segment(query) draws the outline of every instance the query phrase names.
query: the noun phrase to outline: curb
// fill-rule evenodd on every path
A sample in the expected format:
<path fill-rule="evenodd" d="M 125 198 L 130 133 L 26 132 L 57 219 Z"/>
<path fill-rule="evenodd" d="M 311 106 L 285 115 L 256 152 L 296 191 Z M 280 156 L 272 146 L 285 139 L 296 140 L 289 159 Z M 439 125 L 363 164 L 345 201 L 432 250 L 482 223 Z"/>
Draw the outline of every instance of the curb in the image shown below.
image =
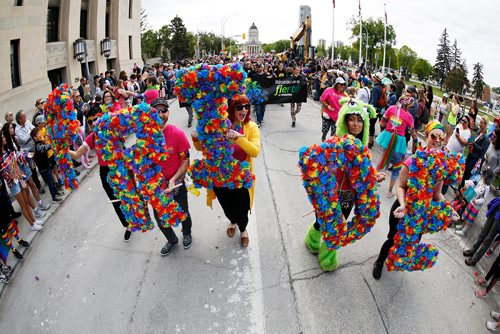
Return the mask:
<path fill-rule="evenodd" d="M 29 225 L 25 218 L 21 215 L 17 220 L 19 224 L 17 225 L 23 225 L 19 229 L 23 229 L 23 239 L 30 243 L 30 248 L 19 247 L 18 251 L 25 257 L 32 245 L 33 241 L 37 236 L 40 231 L 32 231 L 27 229 L 28 232 L 25 231 L 28 225 Z M 74 191 L 72 190 L 64 196 L 62 202 L 55 204 L 51 203 L 51 208 L 46 211 L 46 216 L 42 219 L 46 224 L 63 203 L 72 195 Z M 78 180 L 79 186 L 87 176 L 92 172 L 93 172 L 98 164 L 95 156 L 90 164 L 91 167 L 88 169 L 83 169 L 82 167 L 78 167 L 78 171 L 80 172 L 80 176 L 78 176 Z M 23 266 L 22 260 L 18 260 L 14 255 L 10 254 L 9 261 L 12 270 L 10 278 L 14 277 L 17 271 L 18 266 Z M 9 284 L 0 283 L 0 300 L 4 292 L 5 287 Z M 46 194 L 40 196 L 45 201 L 48 197 L 50 200 L 50 195 L 47 189 Z"/>

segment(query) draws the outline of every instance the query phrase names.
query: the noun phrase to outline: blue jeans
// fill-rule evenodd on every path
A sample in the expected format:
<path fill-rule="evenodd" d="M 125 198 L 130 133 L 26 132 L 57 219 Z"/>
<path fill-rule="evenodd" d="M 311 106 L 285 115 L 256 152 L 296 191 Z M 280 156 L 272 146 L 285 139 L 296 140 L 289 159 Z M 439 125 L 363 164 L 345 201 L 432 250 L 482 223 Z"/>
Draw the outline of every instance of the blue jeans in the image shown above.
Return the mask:
<path fill-rule="evenodd" d="M 55 199 L 57 195 L 57 190 L 55 184 L 54 178 L 52 174 L 52 170 L 48 169 L 49 170 L 41 170 L 39 171 L 45 183 L 48 185 L 49 189 L 52 199 Z"/>
<path fill-rule="evenodd" d="M 256 114 L 257 122 L 259 124 L 261 124 L 263 121 L 265 110 L 265 105 L 263 104 L 256 104 L 258 105 L 254 105 L 254 110 Z"/>

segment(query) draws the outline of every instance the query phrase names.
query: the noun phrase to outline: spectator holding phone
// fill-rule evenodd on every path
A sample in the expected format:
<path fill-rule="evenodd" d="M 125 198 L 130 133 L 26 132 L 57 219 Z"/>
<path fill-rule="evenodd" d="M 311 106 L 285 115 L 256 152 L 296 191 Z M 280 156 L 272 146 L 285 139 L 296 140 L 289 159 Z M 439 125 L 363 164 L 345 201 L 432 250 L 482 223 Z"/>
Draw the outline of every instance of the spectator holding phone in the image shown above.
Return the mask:
<path fill-rule="evenodd" d="M 469 138 L 471 138 L 471 131 L 469 127 L 470 125 L 470 120 L 469 116 L 464 116 L 456 127 L 445 148 L 450 152 L 459 153 L 463 153 L 466 146 L 468 142 Z"/>

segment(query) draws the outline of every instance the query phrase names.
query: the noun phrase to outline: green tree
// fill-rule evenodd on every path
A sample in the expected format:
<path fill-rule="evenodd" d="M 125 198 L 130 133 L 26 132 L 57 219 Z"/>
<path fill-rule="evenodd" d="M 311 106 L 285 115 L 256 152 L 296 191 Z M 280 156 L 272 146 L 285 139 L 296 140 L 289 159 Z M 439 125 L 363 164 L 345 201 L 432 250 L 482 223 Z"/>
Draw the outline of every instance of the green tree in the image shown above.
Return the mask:
<path fill-rule="evenodd" d="M 462 94 L 465 87 L 467 87 L 468 81 L 466 72 L 462 64 L 454 67 L 449 72 L 444 82 L 444 85 L 446 88 L 448 90 L 455 93 Z"/>
<path fill-rule="evenodd" d="M 150 29 L 141 34 L 141 45 L 142 55 L 144 59 L 153 58 L 158 56 L 159 55 L 160 47 L 160 42 L 158 37 L 158 33 L 155 31 Z"/>
<path fill-rule="evenodd" d="M 426 60 L 421 58 L 418 58 L 418 59 L 415 63 L 412 68 L 412 72 L 418 76 L 419 80 L 427 79 L 433 72 L 433 68 L 431 64 Z"/>
<path fill-rule="evenodd" d="M 158 34 L 159 46 L 159 53 L 158 55 L 162 57 L 164 61 L 165 60 L 170 60 L 170 55 L 171 35 L 171 31 L 169 25 L 163 25 L 158 31 L 157 36 Z"/>
<path fill-rule="evenodd" d="M 461 51 L 458 47 L 457 41 L 455 38 L 454 43 L 451 48 L 451 55 L 450 64 L 451 68 L 452 68 L 461 64 Z"/>
<path fill-rule="evenodd" d="M 398 51 L 396 55 L 397 59 L 398 67 L 400 67 L 403 69 L 402 71 L 405 75 L 409 77 L 411 74 L 411 70 L 413 66 L 417 60 L 417 53 L 407 46 L 403 45 Z"/>
<path fill-rule="evenodd" d="M 496 94 L 500 94 L 500 87 L 492 87 L 491 90 Z"/>
<path fill-rule="evenodd" d="M 474 93 L 475 97 L 481 99 L 483 94 L 484 87 L 483 74 L 483 65 L 479 62 L 473 65 L 473 76 L 472 81 L 474 88 Z"/>
<path fill-rule="evenodd" d="M 446 79 L 451 68 L 451 51 L 449 43 L 449 39 L 446 27 L 441 36 L 438 46 L 436 61 L 434 65 L 434 78 L 440 83 L 441 89 Z"/>
<path fill-rule="evenodd" d="M 374 64 L 375 56 L 375 50 L 383 49 L 384 43 L 384 21 L 381 17 L 376 20 L 370 18 L 362 22 L 362 48 L 363 48 L 362 52 L 363 58 L 365 54 L 367 37 L 368 34 L 368 58 L 372 64 Z M 356 39 L 352 46 L 357 48 L 356 49 L 359 53 L 359 35 L 360 29 L 359 20 L 353 16 L 347 25 L 351 27 L 352 38 Z M 396 35 L 393 25 L 387 25 L 386 44 L 386 48 L 390 48 L 396 44 Z M 381 59 L 379 56 L 379 63 Z M 367 63 L 366 59 L 364 63 Z"/>
<path fill-rule="evenodd" d="M 191 57 L 193 54 L 191 50 L 191 40 L 186 28 L 181 18 L 176 15 L 171 21 L 169 28 L 171 34 L 170 43 L 170 56 L 172 60 L 180 60 L 186 58 Z"/>

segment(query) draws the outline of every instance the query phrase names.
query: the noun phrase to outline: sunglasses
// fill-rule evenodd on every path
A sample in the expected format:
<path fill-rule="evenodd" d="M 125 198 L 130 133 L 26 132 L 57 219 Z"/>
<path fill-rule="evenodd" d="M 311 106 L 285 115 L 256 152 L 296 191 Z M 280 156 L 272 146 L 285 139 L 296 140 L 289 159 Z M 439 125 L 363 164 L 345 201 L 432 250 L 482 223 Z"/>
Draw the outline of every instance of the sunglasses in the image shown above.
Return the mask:
<path fill-rule="evenodd" d="M 235 106 L 235 109 L 238 111 L 242 111 L 244 109 L 250 110 L 250 106 L 252 105 L 248 104 L 242 104 L 244 105 L 239 105 Z"/>
<path fill-rule="evenodd" d="M 161 113 L 166 113 L 170 110 L 167 108 L 156 108 L 157 111 Z"/>
<path fill-rule="evenodd" d="M 444 142 L 445 136 L 443 136 L 445 135 L 439 136 L 433 133 L 431 133 L 430 136 L 433 141 L 438 141 L 438 140 L 442 142 L 443 140 Z"/>

